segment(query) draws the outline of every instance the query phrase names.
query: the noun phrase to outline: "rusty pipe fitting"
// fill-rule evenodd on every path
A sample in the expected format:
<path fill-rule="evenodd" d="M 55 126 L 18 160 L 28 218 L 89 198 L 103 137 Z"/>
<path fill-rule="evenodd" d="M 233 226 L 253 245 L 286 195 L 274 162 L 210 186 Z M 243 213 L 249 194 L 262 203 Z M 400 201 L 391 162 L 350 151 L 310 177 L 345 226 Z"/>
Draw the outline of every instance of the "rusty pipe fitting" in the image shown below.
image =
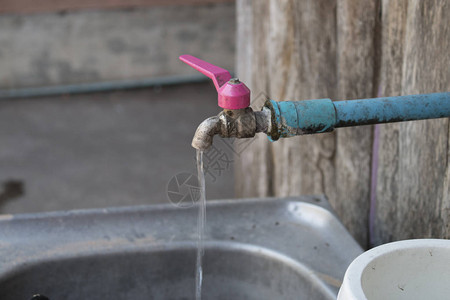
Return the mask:
<path fill-rule="evenodd" d="M 261 132 L 267 133 L 271 126 L 270 121 L 271 114 L 269 110 L 254 112 L 250 106 L 246 108 L 233 110 L 224 110 L 216 116 L 208 118 L 200 124 L 195 133 L 192 143 L 193 147 L 199 150 L 206 150 L 211 147 L 214 135 L 218 135 L 224 138 L 250 138 L 254 137 L 256 133 Z"/>

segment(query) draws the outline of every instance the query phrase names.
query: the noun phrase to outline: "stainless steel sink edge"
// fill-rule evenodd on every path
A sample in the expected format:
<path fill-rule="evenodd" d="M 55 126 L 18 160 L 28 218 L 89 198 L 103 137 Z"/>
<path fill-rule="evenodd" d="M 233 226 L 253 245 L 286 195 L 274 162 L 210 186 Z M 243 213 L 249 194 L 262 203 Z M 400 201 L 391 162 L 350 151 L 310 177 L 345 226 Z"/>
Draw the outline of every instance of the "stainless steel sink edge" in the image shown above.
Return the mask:
<path fill-rule="evenodd" d="M 29 267 L 43 262 L 69 259 L 75 257 L 106 255 L 121 253 L 152 252 L 186 249 L 194 252 L 196 245 L 196 208 L 182 209 L 166 204 L 135 207 L 117 207 L 113 208 L 5 216 L 0 219 L 0 281 Z M 292 267 L 317 286 L 330 299 L 335 299 L 347 263 L 363 251 L 346 231 L 323 196 L 303 196 L 301 197 L 208 201 L 207 212 L 208 219 L 205 246 L 207 252 L 216 249 L 251 252 L 270 257 Z M 306 261 L 311 250 L 306 247 L 317 249 L 317 255 L 325 255 L 324 259 L 312 258 L 310 264 Z M 334 253 L 329 248 L 341 250 L 347 246 L 351 250 L 346 253 Z M 321 232 L 326 226 L 334 228 Z M 307 246 L 306 240 L 313 244 Z M 220 226 L 213 226 L 216 221 Z"/>

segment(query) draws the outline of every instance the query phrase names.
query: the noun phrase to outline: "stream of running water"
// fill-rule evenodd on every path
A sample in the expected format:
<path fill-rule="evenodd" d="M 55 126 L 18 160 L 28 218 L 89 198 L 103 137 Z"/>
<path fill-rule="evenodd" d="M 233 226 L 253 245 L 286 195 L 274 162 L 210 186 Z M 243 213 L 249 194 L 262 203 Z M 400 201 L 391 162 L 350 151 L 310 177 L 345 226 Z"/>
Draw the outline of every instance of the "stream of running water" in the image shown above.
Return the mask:
<path fill-rule="evenodd" d="M 204 228 L 206 220 L 206 209 L 205 186 L 205 179 L 203 165 L 203 151 L 197 149 L 197 167 L 199 186 L 198 214 L 197 229 L 198 238 L 197 239 L 197 246 L 196 269 L 196 293 L 195 300 L 201 300 L 203 273 L 202 264 L 204 252 L 204 247 L 203 243 L 204 235 Z"/>

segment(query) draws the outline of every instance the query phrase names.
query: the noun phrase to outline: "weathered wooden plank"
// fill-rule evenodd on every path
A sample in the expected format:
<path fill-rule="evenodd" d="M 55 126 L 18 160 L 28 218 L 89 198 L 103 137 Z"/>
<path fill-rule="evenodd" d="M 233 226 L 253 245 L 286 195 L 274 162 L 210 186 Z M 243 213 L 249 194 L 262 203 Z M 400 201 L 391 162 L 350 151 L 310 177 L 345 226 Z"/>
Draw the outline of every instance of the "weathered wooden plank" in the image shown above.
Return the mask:
<path fill-rule="evenodd" d="M 444 179 L 443 198 L 441 211 L 442 211 L 443 230 L 442 234 L 442 238 L 450 239 L 450 168 L 449 164 L 450 160 L 450 147 L 448 146 L 447 147 L 447 166 L 446 175 Z M 449 146 L 450 140 L 450 127 L 449 129 L 448 144 Z"/>
<path fill-rule="evenodd" d="M 394 205 L 399 197 L 398 176 L 399 160 L 398 162 L 399 150 L 399 139 L 400 123 L 387 124 L 379 125 L 379 138 L 377 183 L 375 189 L 375 209 L 372 213 L 373 222 L 371 236 L 371 245 L 377 245 L 394 240 L 391 230 L 393 221 L 396 220 L 396 206 Z M 404 44 L 406 29 L 406 21 L 408 0 L 396 1 L 383 0 L 382 5 L 382 37 L 380 71 L 379 96 L 393 96 L 401 94 L 402 77 L 403 55 Z"/>
<path fill-rule="evenodd" d="M 444 11 L 449 11 L 449 3 L 443 0 L 426 1 L 350 0 L 335 1 L 331 0 L 309 1 L 240 1 L 251 7 L 252 23 L 251 43 L 242 43 L 244 50 L 238 50 L 238 65 L 250 60 L 252 65 L 239 72 L 251 77 L 253 92 L 263 92 L 275 100 L 294 100 L 321 98 L 345 99 L 445 91 L 450 90 L 450 40 L 450 21 Z M 450 217 L 449 120 L 436 120 L 380 125 L 378 166 L 375 210 L 370 212 L 370 194 L 373 128 L 369 127 L 338 129 L 335 133 L 286 139 L 268 146 L 265 138 L 257 140 L 242 156 L 241 164 L 237 166 L 237 196 L 290 195 L 316 193 L 325 193 L 348 229 L 362 245 L 366 247 L 369 237 L 369 213 L 373 214 L 372 241 L 377 244 L 409 237 L 450 237 Z"/>
<path fill-rule="evenodd" d="M 281 100 L 296 99 L 309 99 L 334 96 L 335 82 L 335 1 L 326 0 L 324 1 L 271 1 L 264 4 L 253 1 L 253 67 L 252 90 L 254 94 L 263 93 L 273 99 Z M 236 168 L 237 188 L 236 192 L 240 196 L 256 196 L 273 193 L 278 196 L 312 193 L 320 194 L 325 192 L 325 187 L 331 188 L 333 181 L 333 166 L 331 161 L 334 151 L 334 134 L 326 134 L 321 136 L 300 137 L 276 142 L 269 148 L 265 138 L 257 140 L 242 156 L 241 165 Z M 238 50 L 238 64 L 245 63 L 245 55 Z M 239 174 L 242 170 L 247 170 L 245 175 Z M 254 174 L 253 178 L 248 176 Z"/>
<path fill-rule="evenodd" d="M 433 237 L 448 237 L 449 205 L 448 192 L 449 170 L 448 162 L 449 122 L 447 118 L 438 120 L 418 121 L 398 124 L 395 128 L 390 124 L 383 129 L 394 133 L 381 136 L 380 163 L 378 175 L 376 227 L 374 241 L 378 244 L 399 239 Z M 411 94 L 437 92 L 450 90 L 450 20 L 448 14 L 450 3 L 444 0 L 437 1 L 407 1 L 406 22 L 403 26 L 404 4 L 396 14 L 399 19 L 389 18 L 390 26 L 403 32 L 395 37 L 387 35 L 384 46 L 388 47 L 385 52 L 390 52 L 396 43 L 395 39 L 403 39 L 403 44 L 401 94 Z M 390 65 L 393 61 L 386 59 L 383 63 L 388 74 L 390 69 L 398 74 L 399 63 Z M 402 56 L 397 53 L 397 59 Z"/>
<path fill-rule="evenodd" d="M 308 1 L 272 1 L 262 10 L 255 10 L 255 6 L 262 6 L 262 3 L 253 2 L 253 70 L 252 83 L 253 93 L 262 91 L 274 100 L 294 100 L 324 98 L 336 98 L 337 73 L 341 76 L 340 87 L 343 98 L 353 95 L 360 97 L 368 97 L 373 86 L 367 86 L 367 81 L 372 82 L 372 49 L 375 12 L 364 3 L 348 3 L 341 7 L 341 13 L 345 15 L 353 14 L 353 19 L 347 23 L 344 31 L 337 35 L 336 30 L 337 17 L 335 0 Z M 272 184 L 274 195 L 279 196 L 302 194 L 326 194 L 348 227 L 361 243 L 365 245 L 367 228 L 366 224 L 367 216 L 361 215 L 361 208 L 368 207 L 368 180 L 370 155 L 359 145 L 352 148 L 347 143 L 353 140 L 363 141 L 364 147 L 370 146 L 370 133 L 366 134 L 369 128 L 341 133 L 344 138 L 341 143 L 340 162 L 336 159 L 336 133 L 300 137 L 281 140 L 271 145 L 272 152 L 267 150 L 265 141 L 256 141 L 242 157 L 241 164 L 237 169 L 237 196 L 256 196 L 271 192 L 267 186 Z M 352 69 L 352 75 L 344 75 L 346 72 L 336 73 L 337 56 L 345 67 Z M 340 55 L 336 56 L 336 40 L 340 35 L 341 41 Z M 337 164 L 346 172 L 342 177 L 335 169 Z M 245 55 L 238 53 L 238 63 L 244 63 Z M 259 34 L 268 23 L 267 34 Z M 353 22 L 360 24 L 355 30 L 351 29 Z M 364 159 L 360 167 L 358 159 L 361 155 Z M 361 22 L 364 18 L 372 22 Z M 355 62 L 359 69 L 354 71 Z M 355 132 L 360 132 L 358 136 L 353 136 Z M 245 175 L 238 174 L 245 170 Z M 356 209 L 347 210 L 348 206 Z M 352 50 L 356 43 L 356 50 Z"/>
<path fill-rule="evenodd" d="M 244 0 L 237 1 L 238 13 L 238 34 L 237 65 L 237 73 L 241 80 L 247 84 L 252 91 L 252 105 L 253 109 L 260 109 L 267 93 L 267 79 L 269 75 L 266 70 L 267 60 L 267 48 L 268 22 L 266 22 L 269 12 L 269 1 L 251 1 Z M 238 197 L 264 197 L 272 195 L 271 186 L 271 170 L 269 142 L 265 136 L 260 134 L 253 140 L 249 142 L 248 140 L 237 141 L 238 145 L 236 147 L 237 151 L 235 169 L 235 192 Z"/>
<path fill-rule="evenodd" d="M 373 96 L 375 77 L 376 47 L 376 21 L 378 5 L 376 0 L 359 1 L 351 0 L 338 1 L 337 14 L 337 32 L 338 80 L 337 85 L 338 93 L 338 99 L 349 99 L 368 98 Z M 336 174 L 336 199 L 334 207 L 346 226 L 361 245 L 366 247 L 368 240 L 368 219 L 370 200 L 370 173 L 372 146 L 372 126 L 338 129 L 335 160 Z"/>
<path fill-rule="evenodd" d="M 269 88 L 271 98 L 281 101 L 324 98 L 333 98 L 335 93 L 336 71 L 336 57 L 335 53 L 336 41 L 335 29 L 336 19 L 335 11 L 336 1 L 324 0 L 326 1 L 273 1 L 271 8 L 271 37 L 269 62 L 271 78 Z M 319 194 L 326 193 L 333 196 L 334 178 L 334 167 L 332 162 L 335 140 L 334 133 L 318 135 L 297 137 L 279 141 L 273 144 L 274 162 L 274 191 L 277 196 L 282 196 L 304 194 Z"/>
<path fill-rule="evenodd" d="M 241 0 L 236 2 L 236 11 L 238 12 L 236 16 L 237 24 L 236 28 L 239 28 L 236 33 L 236 49 L 237 57 L 240 57 L 236 61 L 235 69 L 237 74 L 247 85 L 251 85 L 252 56 L 253 58 L 253 32 L 252 28 L 253 20 L 253 11 L 252 0 Z"/>
<path fill-rule="evenodd" d="M 296 62 L 294 58 L 295 39 L 294 34 L 294 23 L 296 12 L 293 6 L 294 2 L 285 0 L 279 1 L 275 1 L 271 0 L 269 8 L 269 18 L 265 21 L 269 22 L 269 41 L 266 45 L 268 52 L 268 71 L 270 78 L 268 82 L 267 91 L 269 98 L 277 100 L 287 100 L 286 96 L 292 99 L 295 88 L 291 86 L 298 80 L 298 73 L 296 73 Z M 273 191 L 275 195 L 285 196 L 289 194 L 289 190 L 292 185 L 290 181 L 289 173 L 289 167 L 291 162 L 288 153 L 289 151 L 289 141 L 281 140 L 271 146 L 273 157 Z"/>

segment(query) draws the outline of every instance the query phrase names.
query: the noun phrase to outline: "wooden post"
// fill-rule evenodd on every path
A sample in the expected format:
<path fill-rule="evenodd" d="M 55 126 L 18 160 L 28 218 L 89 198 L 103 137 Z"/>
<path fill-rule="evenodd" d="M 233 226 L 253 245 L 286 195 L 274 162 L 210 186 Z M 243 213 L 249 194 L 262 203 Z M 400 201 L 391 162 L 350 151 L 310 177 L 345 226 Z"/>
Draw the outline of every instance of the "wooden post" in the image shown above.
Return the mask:
<path fill-rule="evenodd" d="M 373 243 L 378 244 L 400 239 L 436 237 L 441 238 L 449 238 L 449 161 L 449 119 L 432 120 L 380 125 L 380 138 L 378 184 L 376 193 L 377 205 Z M 380 89 L 383 95 L 401 95 L 450 91 L 450 16 L 450 1 L 404 1 L 384 1 L 383 20 L 383 46 Z"/>
<path fill-rule="evenodd" d="M 295 100 L 325 98 L 336 100 L 407 94 L 450 91 L 450 31 L 449 2 L 445 0 L 426 1 L 348 0 L 264 0 L 258 1 L 238 0 L 238 38 L 237 69 L 239 77 L 250 86 L 259 106 L 264 95 L 275 100 Z M 305 194 L 326 194 L 341 219 L 360 244 L 367 248 L 370 239 L 375 245 L 394 240 L 417 237 L 449 237 L 450 202 L 449 197 L 449 121 L 444 119 L 379 125 L 379 137 L 374 137 L 372 126 L 339 129 L 332 133 L 292 138 L 270 143 L 262 135 L 240 152 L 236 169 L 236 194 L 241 197 L 282 196 Z M 378 138 L 379 146 L 378 151 L 372 152 L 374 138 Z M 371 191 L 371 184 L 376 182 L 375 189 Z M 378 165 L 371 167 L 378 160 Z"/>

